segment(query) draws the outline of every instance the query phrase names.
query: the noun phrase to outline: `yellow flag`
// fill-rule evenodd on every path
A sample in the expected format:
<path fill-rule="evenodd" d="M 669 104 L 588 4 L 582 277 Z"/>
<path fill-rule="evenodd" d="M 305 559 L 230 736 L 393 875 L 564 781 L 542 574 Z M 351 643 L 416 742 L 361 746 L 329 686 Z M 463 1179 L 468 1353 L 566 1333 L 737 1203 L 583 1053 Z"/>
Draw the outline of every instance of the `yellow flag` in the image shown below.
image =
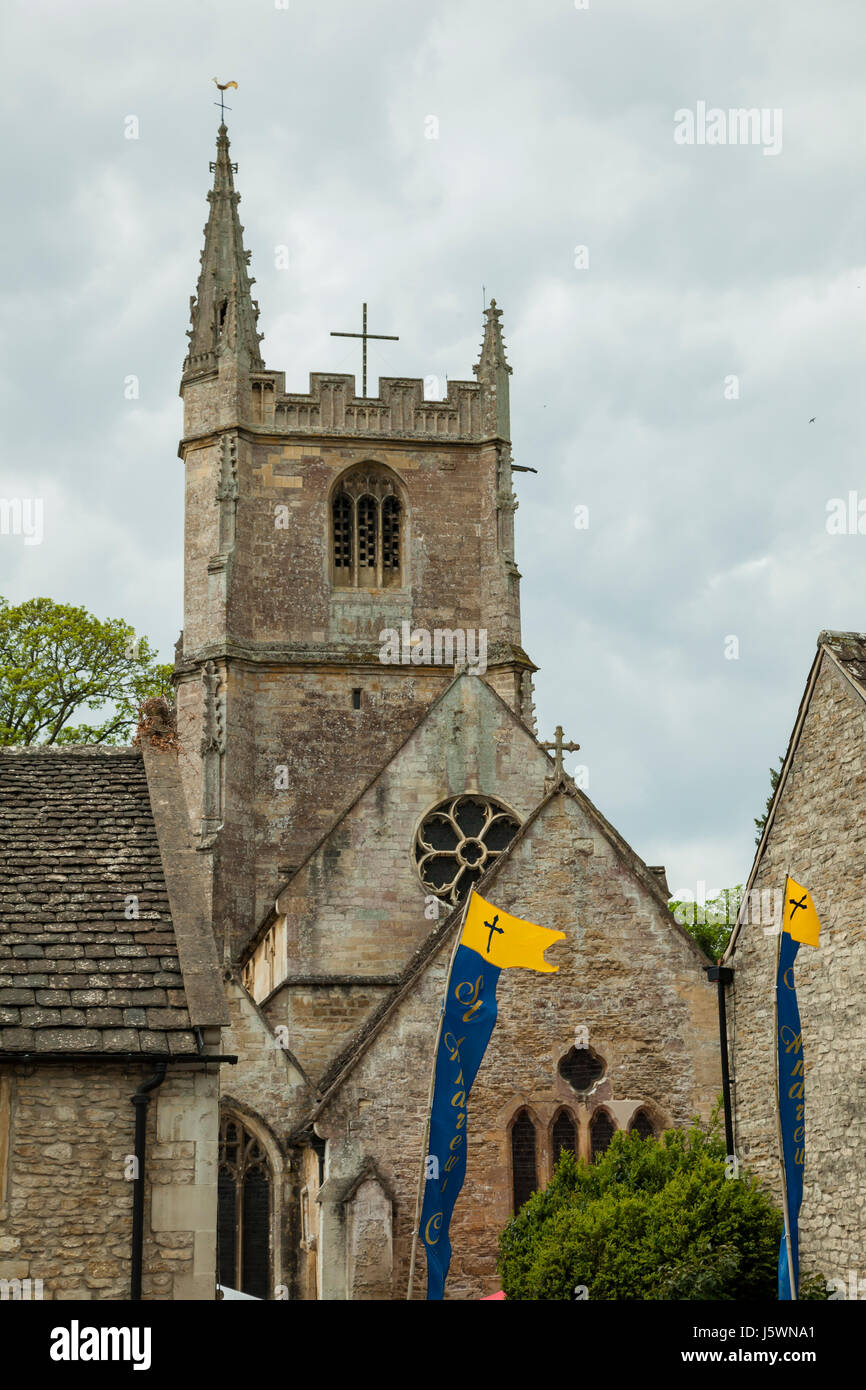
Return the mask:
<path fill-rule="evenodd" d="M 555 973 L 559 967 L 548 963 L 544 957 L 544 950 L 557 940 L 565 939 L 565 933 L 545 928 L 510 915 L 473 893 L 469 904 L 460 944 L 475 951 L 486 961 L 499 968 L 520 967 L 546 973 Z"/>
<path fill-rule="evenodd" d="M 819 942 L 820 922 L 810 893 L 788 876 L 786 880 L 785 900 L 783 912 L 783 928 L 794 940 L 818 948 Z"/>

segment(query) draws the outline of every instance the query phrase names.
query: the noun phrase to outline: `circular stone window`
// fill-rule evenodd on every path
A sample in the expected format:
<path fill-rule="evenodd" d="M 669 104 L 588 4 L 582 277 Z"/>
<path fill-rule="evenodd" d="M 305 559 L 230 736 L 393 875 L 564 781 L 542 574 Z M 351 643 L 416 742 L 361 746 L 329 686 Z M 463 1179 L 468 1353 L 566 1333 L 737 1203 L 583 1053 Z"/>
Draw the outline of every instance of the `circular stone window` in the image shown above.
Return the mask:
<path fill-rule="evenodd" d="M 415 862 L 424 887 L 444 901 L 457 905 L 512 841 L 521 824 L 506 807 L 492 798 L 475 794 L 465 794 L 442 803 L 427 813 L 416 835 L 414 849 Z"/>

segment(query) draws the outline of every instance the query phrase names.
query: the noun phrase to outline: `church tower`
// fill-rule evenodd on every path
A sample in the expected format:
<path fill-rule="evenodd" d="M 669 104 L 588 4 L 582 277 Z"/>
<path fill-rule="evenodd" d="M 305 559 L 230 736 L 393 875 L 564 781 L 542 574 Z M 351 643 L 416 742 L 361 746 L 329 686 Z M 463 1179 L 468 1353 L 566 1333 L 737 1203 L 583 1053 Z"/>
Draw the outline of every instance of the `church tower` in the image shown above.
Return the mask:
<path fill-rule="evenodd" d="M 496 301 L 485 312 L 484 335 L 474 381 L 450 380 L 445 400 L 425 400 L 421 379 L 381 378 L 376 396 L 358 395 L 354 376 L 313 372 L 307 393 L 287 393 L 284 373 L 265 368 L 238 204 L 225 124 L 219 128 L 204 246 L 180 391 L 184 404 L 184 433 L 179 450 L 186 471 L 184 627 L 176 658 L 178 719 L 187 800 L 203 850 L 214 853 L 214 915 L 234 952 L 252 934 L 287 878 L 392 754 L 453 677 L 455 661 L 483 662 L 485 678 L 528 726 L 533 727 L 532 663 L 521 646 L 518 568 L 515 564 L 508 366 Z"/>

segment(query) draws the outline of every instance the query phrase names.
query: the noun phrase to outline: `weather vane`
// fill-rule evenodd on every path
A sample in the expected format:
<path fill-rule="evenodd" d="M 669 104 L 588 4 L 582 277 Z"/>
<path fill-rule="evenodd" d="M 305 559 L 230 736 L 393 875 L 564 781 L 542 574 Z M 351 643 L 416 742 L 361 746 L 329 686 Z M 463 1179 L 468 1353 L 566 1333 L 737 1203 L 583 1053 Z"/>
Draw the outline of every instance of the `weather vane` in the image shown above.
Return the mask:
<path fill-rule="evenodd" d="M 237 89 L 239 84 L 235 81 L 230 81 L 224 84 L 220 84 L 215 76 L 213 80 L 220 92 L 220 98 L 219 102 L 213 104 L 219 104 L 221 109 L 221 124 L 224 124 L 224 115 L 225 109 L 231 110 L 232 108 L 225 108 L 224 103 L 224 92 L 229 88 Z"/>

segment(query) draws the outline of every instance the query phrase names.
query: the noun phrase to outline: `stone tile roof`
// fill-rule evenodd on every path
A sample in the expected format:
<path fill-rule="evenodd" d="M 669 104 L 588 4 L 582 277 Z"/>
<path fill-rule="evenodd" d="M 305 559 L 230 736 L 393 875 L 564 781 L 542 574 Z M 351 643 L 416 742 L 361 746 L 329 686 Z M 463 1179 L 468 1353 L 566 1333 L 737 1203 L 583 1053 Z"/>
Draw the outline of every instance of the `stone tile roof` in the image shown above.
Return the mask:
<path fill-rule="evenodd" d="M 866 687 L 866 634 L 850 632 L 822 631 L 818 640 L 819 646 L 827 646 L 839 662 L 860 685 Z"/>
<path fill-rule="evenodd" d="M 139 749 L 81 746 L 0 749 L 0 1051 L 102 1051 L 156 1053 L 196 1052 L 143 760 Z"/>

